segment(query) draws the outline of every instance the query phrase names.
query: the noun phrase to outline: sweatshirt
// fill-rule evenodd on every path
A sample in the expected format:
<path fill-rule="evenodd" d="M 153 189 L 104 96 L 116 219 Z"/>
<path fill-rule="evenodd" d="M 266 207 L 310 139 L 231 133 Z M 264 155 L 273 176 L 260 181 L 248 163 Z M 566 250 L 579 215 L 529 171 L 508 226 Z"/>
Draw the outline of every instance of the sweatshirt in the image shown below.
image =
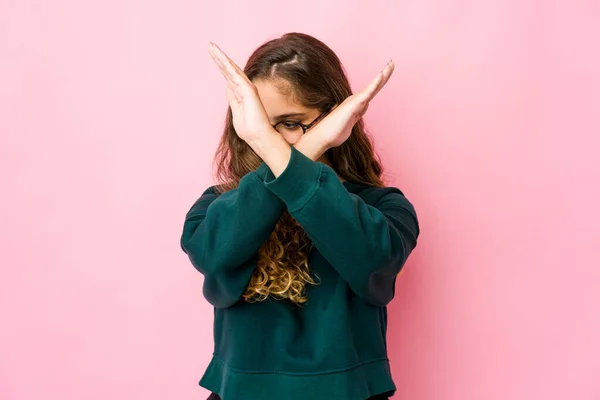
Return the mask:
<path fill-rule="evenodd" d="M 214 349 L 211 361 L 198 384 L 217 394 L 224 400 L 250 399 L 255 400 L 363 400 L 383 392 L 392 396 L 396 389 L 390 370 L 386 344 L 387 306 L 394 296 L 395 280 L 417 242 L 419 228 L 415 208 L 397 187 L 377 187 L 349 181 L 342 182 L 331 167 L 309 158 L 292 146 L 291 157 L 284 171 L 276 178 L 265 163 L 242 177 L 237 188 L 217 195 L 213 185 L 205 190 L 186 215 L 180 244 L 195 268 L 204 276 L 203 295 L 214 308 Z M 302 227 L 313 244 L 308 260 L 310 269 L 318 278 L 318 285 L 306 285 L 307 302 L 300 307 L 288 300 L 269 300 L 251 303 L 242 298 L 256 265 L 259 248 L 275 228 L 276 223 L 286 209 Z"/>

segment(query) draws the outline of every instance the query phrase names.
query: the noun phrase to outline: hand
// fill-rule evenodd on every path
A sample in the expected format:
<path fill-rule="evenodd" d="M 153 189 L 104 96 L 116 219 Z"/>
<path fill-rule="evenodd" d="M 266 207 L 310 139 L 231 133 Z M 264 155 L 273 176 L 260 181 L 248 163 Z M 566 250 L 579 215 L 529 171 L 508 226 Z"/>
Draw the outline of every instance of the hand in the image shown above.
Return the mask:
<path fill-rule="evenodd" d="M 244 73 L 218 46 L 211 42 L 209 45 L 209 52 L 214 61 L 227 81 L 227 99 L 232 110 L 233 122 L 234 127 L 237 134 L 241 139 L 247 142 L 253 142 L 270 132 L 276 132 L 269 121 L 264 107 L 258 95 L 258 92 L 255 86 Z"/>
<path fill-rule="evenodd" d="M 392 74 L 394 69 L 394 64 L 391 60 L 371 83 L 360 92 L 350 96 L 337 106 L 324 118 L 305 134 L 299 141 L 317 139 L 323 142 L 323 145 L 326 149 L 339 146 L 348 139 L 354 126 L 367 111 L 369 103 L 388 81 Z"/>

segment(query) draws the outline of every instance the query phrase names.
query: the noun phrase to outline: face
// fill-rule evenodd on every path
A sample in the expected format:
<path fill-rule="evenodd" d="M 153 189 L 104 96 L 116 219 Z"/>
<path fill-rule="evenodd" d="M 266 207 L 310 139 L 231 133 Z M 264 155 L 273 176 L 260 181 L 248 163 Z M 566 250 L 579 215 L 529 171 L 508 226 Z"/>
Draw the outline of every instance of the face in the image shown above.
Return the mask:
<path fill-rule="evenodd" d="M 295 144 L 303 134 L 302 128 L 298 127 L 294 129 L 288 129 L 285 127 L 293 127 L 295 123 L 299 123 L 308 124 L 313 121 L 321 114 L 320 110 L 305 107 L 296 100 L 291 90 L 287 90 L 287 85 L 285 81 L 278 81 L 256 80 L 253 82 L 257 89 L 260 98 L 264 106 L 272 126 L 282 121 L 283 123 L 278 126 L 278 129 L 283 138 L 291 145 Z"/>

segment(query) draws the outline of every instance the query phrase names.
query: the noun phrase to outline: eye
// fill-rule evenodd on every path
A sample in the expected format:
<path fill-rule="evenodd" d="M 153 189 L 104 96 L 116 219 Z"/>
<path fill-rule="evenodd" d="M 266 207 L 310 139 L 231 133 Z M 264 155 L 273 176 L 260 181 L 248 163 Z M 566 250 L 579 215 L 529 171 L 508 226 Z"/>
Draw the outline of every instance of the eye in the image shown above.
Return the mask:
<path fill-rule="evenodd" d="M 298 122 L 290 121 L 283 121 L 285 122 L 281 122 L 281 125 L 287 129 L 292 129 L 296 128 L 299 124 Z"/>

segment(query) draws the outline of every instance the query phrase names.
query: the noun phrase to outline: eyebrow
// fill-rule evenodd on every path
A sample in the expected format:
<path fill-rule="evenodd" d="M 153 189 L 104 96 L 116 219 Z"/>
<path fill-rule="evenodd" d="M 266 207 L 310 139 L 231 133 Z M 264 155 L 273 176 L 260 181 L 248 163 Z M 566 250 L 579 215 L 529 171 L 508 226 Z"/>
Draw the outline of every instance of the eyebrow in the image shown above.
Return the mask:
<path fill-rule="evenodd" d="M 282 114 L 276 117 L 275 116 L 275 121 L 278 121 L 283 120 L 287 118 L 293 117 L 306 116 L 306 113 L 302 113 L 298 112 L 299 113 L 292 113 Z"/>

